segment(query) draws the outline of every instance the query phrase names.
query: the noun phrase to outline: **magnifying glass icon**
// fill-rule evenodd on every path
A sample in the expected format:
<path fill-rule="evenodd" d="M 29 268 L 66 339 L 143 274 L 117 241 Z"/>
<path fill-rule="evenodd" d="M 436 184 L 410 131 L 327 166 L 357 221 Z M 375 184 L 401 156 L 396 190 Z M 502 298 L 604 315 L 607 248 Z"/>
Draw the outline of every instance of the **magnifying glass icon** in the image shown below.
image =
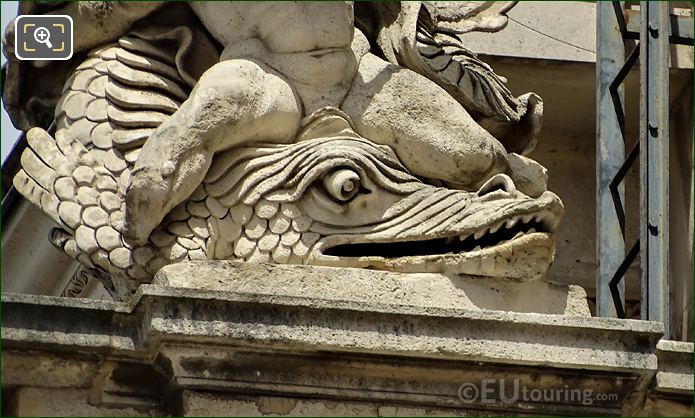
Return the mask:
<path fill-rule="evenodd" d="M 38 27 L 34 32 L 33 36 L 36 42 L 45 44 L 48 48 L 52 49 L 52 45 L 50 41 L 50 33 L 47 28 L 43 27 Z"/>

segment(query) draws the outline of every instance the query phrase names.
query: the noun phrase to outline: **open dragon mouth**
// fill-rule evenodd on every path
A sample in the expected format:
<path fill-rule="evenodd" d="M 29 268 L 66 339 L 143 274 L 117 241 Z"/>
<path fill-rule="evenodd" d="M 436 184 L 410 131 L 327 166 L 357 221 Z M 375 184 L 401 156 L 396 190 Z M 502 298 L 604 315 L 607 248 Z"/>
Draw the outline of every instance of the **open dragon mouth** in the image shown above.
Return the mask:
<path fill-rule="evenodd" d="M 427 240 L 400 242 L 360 243 L 341 244 L 324 250 L 323 254 L 327 256 L 348 257 L 380 257 L 388 259 L 406 257 L 466 253 L 478 251 L 507 243 L 528 234 L 539 232 L 550 233 L 553 229 L 553 221 L 550 214 L 539 214 L 518 215 L 481 228 L 474 232 L 462 235 Z"/>
<path fill-rule="evenodd" d="M 437 239 L 421 240 L 418 236 L 408 237 L 399 234 L 401 240 L 382 240 L 378 242 L 361 242 L 364 238 L 335 236 L 322 242 L 309 260 L 310 264 L 331 266 L 367 268 L 407 273 L 437 273 L 522 279 L 537 279 L 543 276 L 553 261 L 555 248 L 552 233 L 555 229 L 562 211 L 558 198 L 553 194 L 548 194 L 543 200 L 543 207 L 532 212 L 511 214 L 506 212 L 482 226 L 474 228 L 466 228 L 441 234 Z"/>

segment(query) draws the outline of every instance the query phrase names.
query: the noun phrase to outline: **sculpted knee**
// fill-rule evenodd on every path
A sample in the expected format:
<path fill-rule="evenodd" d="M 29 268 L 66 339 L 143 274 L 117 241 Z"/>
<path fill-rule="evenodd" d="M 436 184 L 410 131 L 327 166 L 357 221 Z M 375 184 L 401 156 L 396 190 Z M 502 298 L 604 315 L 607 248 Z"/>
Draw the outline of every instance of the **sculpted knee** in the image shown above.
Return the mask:
<path fill-rule="evenodd" d="M 302 109 L 299 99 L 293 89 L 283 76 L 264 64 L 255 60 L 237 59 L 218 63 L 205 72 L 191 94 L 192 99 L 199 118 L 212 120 L 223 119 L 229 122 L 239 119 L 261 118 L 266 115 L 276 113 L 285 113 L 300 116 Z"/>
<path fill-rule="evenodd" d="M 249 104 L 257 100 L 263 91 L 263 85 L 267 72 L 258 64 L 249 60 L 232 60 L 221 62 L 208 69 L 201 77 L 191 95 L 204 105 L 216 104 L 224 106 L 226 104 L 242 105 Z"/>

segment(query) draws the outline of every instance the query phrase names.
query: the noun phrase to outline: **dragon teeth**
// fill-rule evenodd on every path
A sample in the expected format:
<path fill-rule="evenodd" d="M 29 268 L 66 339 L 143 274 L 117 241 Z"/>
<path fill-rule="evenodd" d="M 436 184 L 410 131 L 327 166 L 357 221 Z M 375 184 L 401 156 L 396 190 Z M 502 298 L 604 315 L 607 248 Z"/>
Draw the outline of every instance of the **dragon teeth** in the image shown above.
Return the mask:
<path fill-rule="evenodd" d="M 534 216 L 533 214 L 528 214 L 530 215 L 523 215 L 521 218 L 523 223 L 527 224 L 528 223 L 532 220 Z"/>
<path fill-rule="evenodd" d="M 504 222 L 499 222 L 490 228 L 490 232 L 492 233 L 496 233 L 500 228 Z"/>
<path fill-rule="evenodd" d="M 485 229 L 481 229 L 481 230 L 475 232 L 474 235 L 474 239 L 479 239 L 483 236 L 485 235 L 486 231 Z"/>
<path fill-rule="evenodd" d="M 511 218 L 513 219 L 509 219 L 506 223 L 505 228 L 509 229 L 515 226 L 519 220 L 519 218 Z"/>
<path fill-rule="evenodd" d="M 535 228 L 530 228 L 528 232 L 526 233 L 533 233 L 537 232 Z"/>
<path fill-rule="evenodd" d="M 471 251 L 479 251 L 481 250 L 481 246 L 479 245 L 478 245 Z"/>

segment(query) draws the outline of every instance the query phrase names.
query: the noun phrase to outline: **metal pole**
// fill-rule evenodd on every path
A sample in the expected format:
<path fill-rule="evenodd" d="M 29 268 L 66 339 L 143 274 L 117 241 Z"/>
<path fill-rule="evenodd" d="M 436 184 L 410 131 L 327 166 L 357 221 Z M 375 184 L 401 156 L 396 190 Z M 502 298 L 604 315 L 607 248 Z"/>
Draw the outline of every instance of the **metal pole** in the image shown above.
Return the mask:
<path fill-rule="evenodd" d="M 621 12 L 622 6 L 620 2 L 597 2 L 597 69 L 596 74 L 597 96 L 597 114 L 596 165 L 597 174 L 596 193 L 596 238 L 597 269 L 596 284 L 597 315 L 603 317 L 616 317 L 616 311 L 609 287 L 609 283 L 618 269 L 625 255 L 624 237 L 618 212 L 615 207 L 613 194 L 610 185 L 623 164 L 624 158 L 624 88 L 621 84 L 613 86 L 625 60 L 625 50 L 623 38 L 620 30 L 616 8 Z M 622 307 L 624 304 L 624 279 L 617 284 Z M 621 183 L 617 188 L 617 194 L 620 202 L 624 202 L 624 187 Z"/>
<path fill-rule="evenodd" d="M 640 44 L 640 118 L 640 178 L 641 182 L 640 199 L 640 240 L 642 249 L 641 256 L 641 319 L 663 322 L 667 339 L 669 330 L 668 283 L 669 272 L 668 265 L 668 216 L 669 212 L 668 197 L 669 138 L 668 112 L 669 104 L 669 2 L 641 1 L 640 5 L 641 21 Z"/>

